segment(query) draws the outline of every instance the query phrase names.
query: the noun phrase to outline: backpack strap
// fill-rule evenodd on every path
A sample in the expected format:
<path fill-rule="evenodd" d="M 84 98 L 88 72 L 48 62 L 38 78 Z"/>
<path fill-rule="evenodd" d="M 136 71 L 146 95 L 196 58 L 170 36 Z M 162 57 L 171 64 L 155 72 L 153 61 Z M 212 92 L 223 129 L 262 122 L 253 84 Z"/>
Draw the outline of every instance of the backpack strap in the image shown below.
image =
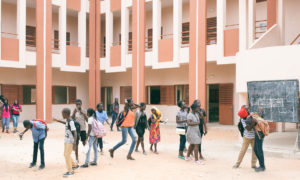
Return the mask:
<path fill-rule="evenodd" d="M 33 125 L 36 130 L 37 128 L 37 127 L 35 123 L 35 121 L 33 121 Z"/>

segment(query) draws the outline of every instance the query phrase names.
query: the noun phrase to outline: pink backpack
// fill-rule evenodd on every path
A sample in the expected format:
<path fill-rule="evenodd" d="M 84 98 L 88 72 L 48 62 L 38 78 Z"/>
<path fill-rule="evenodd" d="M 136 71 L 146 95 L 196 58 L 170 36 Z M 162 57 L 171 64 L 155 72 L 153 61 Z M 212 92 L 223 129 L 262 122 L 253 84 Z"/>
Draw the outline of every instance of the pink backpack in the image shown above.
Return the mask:
<path fill-rule="evenodd" d="M 105 127 L 101 122 L 95 119 L 94 120 L 92 126 L 92 130 L 94 134 L 97 138 L 101 138 L 105 136 L 106 136 L 106 132 Z"/>

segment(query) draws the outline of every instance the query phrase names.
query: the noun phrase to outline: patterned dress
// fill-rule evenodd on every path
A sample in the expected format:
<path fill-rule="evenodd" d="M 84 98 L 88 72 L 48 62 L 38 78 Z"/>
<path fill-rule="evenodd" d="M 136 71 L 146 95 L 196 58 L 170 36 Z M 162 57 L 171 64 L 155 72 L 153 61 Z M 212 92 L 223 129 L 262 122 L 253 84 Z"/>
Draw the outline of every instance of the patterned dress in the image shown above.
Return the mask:
<path fill-rule="evenodd" d="M 149 138 L 150 144 L 158 144 L 156 143 L 160 142 L 160 137 L 161 139 L 160 132 L 160 127 L 159 125 L 162 118 L 161 116 L 160 118 L 155 121 L 156 122 L 151 122 L 150 127 L 150 134 Z M 156 111 L 157 115 L 153 114 L 152 117 L 154 119 L 156 119 L 157 116 L 161 115 L 160 111 L 156 108 Z"/>

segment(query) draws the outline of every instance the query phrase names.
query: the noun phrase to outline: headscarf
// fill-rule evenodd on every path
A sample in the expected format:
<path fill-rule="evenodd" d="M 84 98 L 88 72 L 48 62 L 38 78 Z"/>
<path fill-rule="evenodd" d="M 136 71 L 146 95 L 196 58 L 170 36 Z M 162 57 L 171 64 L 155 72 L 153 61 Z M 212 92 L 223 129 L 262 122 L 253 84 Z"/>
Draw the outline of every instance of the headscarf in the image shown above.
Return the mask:
<path fill-rule="evenodd" d="M 154 106 L 150 109 L 152 110 L 153 108 L 156 112 L 156 114 L 152 113 L 154 119 L 158 118 L 156 117 L 160 115 L 160 117 L 161 118 L 157 119 L 156 124 L 157 127 L 162 119 L 162 115 L 160 111 L 157 107 Z"/>

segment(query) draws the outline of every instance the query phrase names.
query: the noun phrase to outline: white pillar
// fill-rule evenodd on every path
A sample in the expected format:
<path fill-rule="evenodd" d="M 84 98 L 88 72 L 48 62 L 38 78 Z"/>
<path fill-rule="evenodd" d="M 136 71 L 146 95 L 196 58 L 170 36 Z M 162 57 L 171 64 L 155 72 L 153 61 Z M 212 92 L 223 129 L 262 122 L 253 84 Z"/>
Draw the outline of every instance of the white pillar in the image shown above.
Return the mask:
<path fill-rule="evenodd" d="M 180 57 L 181 42 L 182 30 L 182 0 L 177 0 L 173 1 L 173 58 L 174 62 L 175 62 L 179 63 Z"/>
<path fill-rule="evenodd" d="M 106 1 L 106 60 L 107 64 L 106 68 L 110 67 L 110 49 L 112 45 L 113 41 L 113 14 L 110 10 L 110 1 Z"/>
<path fill-rule="evenodd" d="M 126 2 L 124 1 L 122 1 L 121 4 L 121 67 L 125 67 L 126 63 L 126 56 L 128 53 L 128 43 L 129 37 L 128 39 L 129 29 L 129 10 L 126 6 Z"/>
<path fill-rule="evenodd" d="M 158 64 L 158 42 L 160 38 L 161 32 L 161 0 L 153 0 L 153 28 L 152 39 L 153 57 L 153 65 Z"/>
<path fill-rule="evenodd" d="M 247 48 L 247 36 L 248 38 L 247 29 L 247 1 L 245 0 L 239 0 L 239 51 L 245 51 Z"/>
<path fill-rule="evenodd" d="M 78 45 L 81 49 L 81 67 L 85 67 L 86 57 L 86 5 L 85 1 L 81 1 L 81 10 L 82 11 L 78 12 Z"/>
<path fill-rule="evenodd" d="M 0 31 L 1 35 L 0 38 L 1 36 L 0 43 L 0 62 L 2 59 L 2 51 L 1 53 L 2 46 L 1 48 L 2 40 L 2 0 L 0 0 Z"/>
<path fill-rule="evenodd" d="M 19 42 L 19 61 L 25 65 L 25 61 L 26 43 L 26 1 L 22 0 L 18 0 L 17 3 L 17 31 Z"/>
<path fill-rule="evenodd" d="M 284 0 L 278 0 L 277 3 L 277 23 L 281 31 L 281 42 L 282 44 L 286 44 L 285 41 L 285 11 Z M 290 43 L 289 41 L 288 43 Z"/>
<path fill-rule="evenodd" d="M 255 11 L 256 5 L 256 0 L 248 0 L 248 5 L 249 9 L 248 14 L 248 30 L 249 36 L 248 43 L 248 47 L 250 47 L 254 41 L 256 37 L 255 33 L 256 31 L 256 9 Z"/>
<path fill-rule="evenodd" d="M 66 1 L 62 1 L 61 4 L 61 6 L 59 8 L 59 44 L 61 59 L 62 67 L 66 66 L 66 30 L 67 16 Z"/>
<path fill-rule="evenodd" d="M 226 0 L 218 0 L 217 3 L 217 60 L 221 60 L 224 56 L 224 33 L 226 22 Z"/>

